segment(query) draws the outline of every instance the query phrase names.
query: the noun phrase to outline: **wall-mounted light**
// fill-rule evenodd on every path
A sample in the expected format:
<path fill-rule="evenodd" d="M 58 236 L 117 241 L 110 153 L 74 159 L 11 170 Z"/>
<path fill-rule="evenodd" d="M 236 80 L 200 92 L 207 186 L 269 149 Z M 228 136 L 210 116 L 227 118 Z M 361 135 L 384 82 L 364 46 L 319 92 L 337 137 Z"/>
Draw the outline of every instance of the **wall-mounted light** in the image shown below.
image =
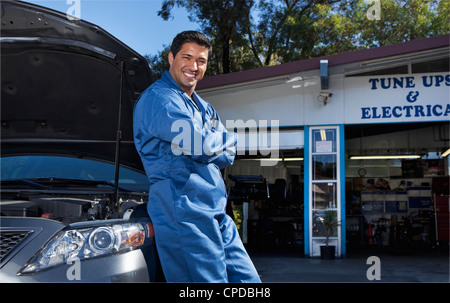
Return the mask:
<path fill-rule="evenodd" d="M 421 158 L 421 155 L 413 154 L 415 155 L 407 155 L 403 154 L 401 155 L 360 155 L 350 156 L 349 159 L 352 160 L 357 160 L 376 159 L 417 159 Z"/>

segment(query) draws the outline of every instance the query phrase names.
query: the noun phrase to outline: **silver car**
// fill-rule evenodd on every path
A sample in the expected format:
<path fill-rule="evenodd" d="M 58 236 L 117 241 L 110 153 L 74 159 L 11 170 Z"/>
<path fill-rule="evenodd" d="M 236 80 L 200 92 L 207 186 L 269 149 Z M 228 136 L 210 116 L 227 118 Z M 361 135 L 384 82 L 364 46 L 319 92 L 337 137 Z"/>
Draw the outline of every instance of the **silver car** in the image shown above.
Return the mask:
<path fill-rule="evenodd" d="M 65 14 L 44 7 L 16 1 L 1 1 L 1 125 L 0 282 L 140 282 L 164 280 L 155 247 L 153 227 L 146 210 L 149 184 L 133 142 L 132 111 L 135 101 L 143 90 L 153 81 L 150 69 L 144 58 L 96 25 L 80 20 L 69 20 Z"/>

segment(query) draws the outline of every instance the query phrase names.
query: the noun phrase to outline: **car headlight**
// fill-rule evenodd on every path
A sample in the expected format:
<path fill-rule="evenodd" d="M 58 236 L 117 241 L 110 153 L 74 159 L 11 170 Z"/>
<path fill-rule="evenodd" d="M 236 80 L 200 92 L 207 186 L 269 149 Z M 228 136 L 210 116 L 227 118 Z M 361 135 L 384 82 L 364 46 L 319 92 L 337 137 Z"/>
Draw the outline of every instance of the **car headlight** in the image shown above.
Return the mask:
<path fill-rule="evenodd" d="M 76 228 L 70 227 L 59 232 L 51 239 L 45 245 L 21 270 L 18 274 L 26 274 L 40 271 L 66 263 L 72 260 L 82 260 L 130 250 L 139 248 L 151 242 L 154 234 L 152 225 L 150 221 L 143 221 L 141 222 L 105 225 L 94 227 Z"/>

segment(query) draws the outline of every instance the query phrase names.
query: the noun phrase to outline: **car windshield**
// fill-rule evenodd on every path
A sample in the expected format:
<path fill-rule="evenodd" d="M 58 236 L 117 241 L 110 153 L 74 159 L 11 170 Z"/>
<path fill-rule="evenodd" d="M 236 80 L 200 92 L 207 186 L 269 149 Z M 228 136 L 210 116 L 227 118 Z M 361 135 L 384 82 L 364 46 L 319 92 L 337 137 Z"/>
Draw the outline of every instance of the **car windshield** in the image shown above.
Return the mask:
<path fill-rule="evenodd" d="M 55 156 L 41 156 L 33 155 L 31 156 L 13 156 L 0 158 L 1 176 L 1 181 L 24 179 L 49 178 L 57 178 L 98 181 L 104 181 L 114 183 L 115 167 L 113 164 L 99 161 L 69 157 Z M 149 187 L 149 182 L 146 175 L 140 172 L 124 167 L 120 167 L 119 172 L 119 186 L 131 190 L 144 191 L 148 191 Z"/>

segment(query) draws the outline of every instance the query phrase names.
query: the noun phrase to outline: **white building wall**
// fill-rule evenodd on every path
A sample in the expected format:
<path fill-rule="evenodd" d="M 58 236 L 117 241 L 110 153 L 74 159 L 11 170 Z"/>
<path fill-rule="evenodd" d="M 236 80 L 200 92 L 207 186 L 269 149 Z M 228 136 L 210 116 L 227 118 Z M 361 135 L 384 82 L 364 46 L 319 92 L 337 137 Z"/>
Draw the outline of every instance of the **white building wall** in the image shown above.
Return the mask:
<path fill-rule="evenodd" d="M 286 79 L 272 81 L 251 85 L 245 87 L 225 88 L 221 90 L 210 91 L 203 92 L 199 91 L 200 96 L 212 104 L 219 114 L 222 121 L 231 120 L 244 120 L 242 121 L 254 120 L 258 122 L 260 120 L 279 120 L 280 127 L 287 126 L 295 126 L 304 125 L 303 116 L 304 112 L 303 107 L 303 97 L 300 89 L 293 89 L 291 84 L 287 82 L 287 76 Z"/>
<path fill-rule="evenodd" d="M 329 76 L 329 88 L 328 92 L 332 94 L 325 106 L 320 100 L 320 84 L 319 69 L 308 73 L 287 75 L 283 78 L 269 79 L 265 81 L 219 88 L 212 90 L 199 91 L 200 95 L 215 107 L 223 121 L 240 119 L 244 121 L 253 120 L 278 120 L 280 128 L 285 127 L 311 125 L 396 123 L 403 122 L 447 121 L 450 119 L 450 75 L 446 73 L 439 73 L 359 77 L 345 77 L 343 73 Z M 394 87 L 392 83 L 390 88 L 383 89 L 377 81 L 377 89 L 373 89 L 373 79 L 380 80 L 384 78 L 410 79 L 409 86 L 403 81 L 405 87 Z M 433 85 L 426 87 L 423 83 L 424 76 Z M 442 80 L 437 84 L 436 79 Z"/>
<path fill-rule="evenodd" d="M 304 99 L 304 117 L 305 115 L 304 124 L 307 125 L 319 125 L 342 124 L 344 120 L 344 100 L 343 85 L 344 75 L 335 75 L 329 77 L 329 88 L 328 92 L 332 94 L 325 105 L 321 102 L 319 96 L 321 91 L 320 86 L 320 77 L 316 77 L 304 80 L 304 87 L 303 91 Z"/>

